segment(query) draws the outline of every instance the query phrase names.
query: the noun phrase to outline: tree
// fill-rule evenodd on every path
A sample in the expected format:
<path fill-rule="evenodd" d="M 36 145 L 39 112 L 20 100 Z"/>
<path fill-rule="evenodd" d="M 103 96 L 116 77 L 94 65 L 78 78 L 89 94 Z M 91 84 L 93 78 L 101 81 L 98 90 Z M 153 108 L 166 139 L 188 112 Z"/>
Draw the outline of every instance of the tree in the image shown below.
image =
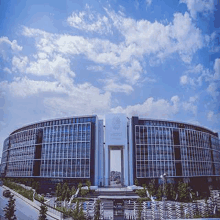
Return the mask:
<path fill-rule="evenodd" d="M 88 185 L 88 189 L 90 192 L 91 183 L 88 179 L 86 182 L 87 187 Z"/>
<path fill-rule="evenodd" d="M 155 179 L 152 179 L 150 183 L 149 183 L 147 188 L 149 193 L 151 196 L 155 196 L 157 189 L 156 191 Z"/>
<path fill-rule="evenodd" d="M 101 200 L 99 199 L 97 199 L 95 203 L 94 217 L 94 220 L 99 220 L 101 214 L 100 213 L 100 206 Z"/>
<path fill-rule="evenodd" d="M 46 214 L 48 209 L 47 208 L 45 204 L 43 203 L 41 203 L 39 214 L 40 214 L 38 220 L 47 220 L 47 218 Z"/>
<path fill-rule="evenodd" d="M 83 210 L 83 206 L 81 203 L 81 207 L 78 215 L 78 219 L 82 220 L 86 220 Z"/>
<path fill-rule="evenodd" d="M 141 220 L 142 208 L 142 202 L 140 201 L 138 201 L 138 215 L 137 220 Z"/>
<path fill-rule="evenodd" d="M 17 219 L 15 215 L 15 210 L 16 212 L 15 207 L 15 201 L 13 193 L 12 195 L 11 193 L 7 206 L 3 209 L 5 213 L 4 215 L 7 220 L 15 220 Z"/>
<path fill-rule="evenodd" d="M 138 186 L 139 184 L 138 180 L 136 178 L 135 180 L 135 185 Z"/>
<path fill-rule="evenodd" d="M 161 184 L 158 188 L 157 193 L 157 199 L 161 200 L 163 195 L 163 187 Z"/>
<path fill-rule="evenodd" d="M 86 219 L 84 214 L 83 211 L 82 203 L 80 208 L 79 209 L 80 204 L 79 206 L 79 201 L 77 201 L 76 204 L 75 208 L 72 213 L 72 216 L 74 220 L 80 220 L 78 219 L 82 220 L 80 219 L 85 220 Z"/>
<path fill-rule="evenodd" d="M 178 194 L 179 194 L 178 198 L 180 202 L 189 202 L 191 200 L 190 196 L 190 192 L 189 187 L 187 183 L 179 182 L 178 185 Z"/>
<path fill-rule="evenodd" d="M 166 196 L 167 194 L 167 199 L 170 200 L 175 200 L 176 196 L 176 193 L 174 185 L 171 183 L 167 184 L 166 185 L 167 191 Z"/>
<path fill-rule="evenodd" d="M 76 191 L 75 187 L 73 186 L 71 189 L 71 195 L 75 195 Z"/>
<path fill-rule="evenodd" d="M 60 183 L 58 183 L 56 187 L 56 196 L 59 197 L 60 197 L 62 192 L 62 188 Z"/>

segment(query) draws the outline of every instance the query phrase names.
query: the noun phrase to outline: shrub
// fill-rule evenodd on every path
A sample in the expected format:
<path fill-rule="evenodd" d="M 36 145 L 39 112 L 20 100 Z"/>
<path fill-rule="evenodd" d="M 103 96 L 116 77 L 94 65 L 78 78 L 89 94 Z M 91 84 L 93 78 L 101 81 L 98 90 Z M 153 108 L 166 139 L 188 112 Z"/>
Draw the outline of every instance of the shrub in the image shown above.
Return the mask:
<path fill-rule="evenodd" d="M 32 201 L 33 201 L 33 192 L 34 194 L 33 190 L 28 190 L 19 185 L 15 184 L 17 183 L 11 182 L 6 180 L 5 182 L 4 180 L 4 185 L 10 188 L 23 196 Z"/>

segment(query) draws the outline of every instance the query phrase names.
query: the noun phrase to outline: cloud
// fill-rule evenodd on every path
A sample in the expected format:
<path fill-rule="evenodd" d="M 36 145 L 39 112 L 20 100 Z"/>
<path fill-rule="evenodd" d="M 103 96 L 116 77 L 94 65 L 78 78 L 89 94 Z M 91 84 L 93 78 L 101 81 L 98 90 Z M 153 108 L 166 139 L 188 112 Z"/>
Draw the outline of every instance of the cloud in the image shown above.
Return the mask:
<path fill-rule="evenodd" d="M 72 15 L 67 18 L 67 23 L 68 21 L 69 25 L 75 28 L 88 32 L 94 32 L 102 34 L 107 34 L 112 33 L 111 29 L 111 25 L 108 18 L 105 16 L 101 16 L 100 14 L 94 13 L 90 10 L 86 10 L 88 11 L 77 12 L 79 13 L 73 12 Z"/>
<path fill-rule="evenodd" d="M 22 78 L 20 77 L 14 78 L 14 81 L 11 82 L 5 81 L 0 82 L 0 86 L 2 90 L 7 91 L 15 97 L 24 97 L 36 95 L 36 94 L 44 92 L 66 93 L 68 91 L 57 82 L 41 81 L 32 80 L 28 78 L 26 76 Z"/>
<path fill-rule="evenodd" d="M 212 13 L 214 9 L 214 0 L 180 0 L 180 3 L 184 3 L 187 4 L 187 7 L 190 12 L 191 16 L 195 19 L 196 19 L 198 11 L 199 12 L 204 14 L 205 13 Z"/>
<path fill-rule="evenodd" d="M 135 60 L 133 60 L 130 65 L 123 65 L 122 63 L 121 68 L 121 72 L 120 70 L 121 75 L 125 77 L 127 80 L 127 82 L 130 82 L 132 84 L 136 84 L 136 82 L 140 79 L 141 71 L 142 73 L 142 68 L 139 61 Z"/>
<path fill-rule="evenodd" d="M 97 71 L 102 71 L 105 69 L 101 66 L 89 66 L 88 65 L 87 70 L 94 71 L 99 72 Z"/>
<path fill-rule="evenodd" d="M 146 0 L 147 7 L 148 5 L 149 7 L 152 3 L 152 0 Z"/>
<path fill-rule="evenodd" d="M 75 115 L 97 114 L 102 114 L 107 111 L 110 107 L 111 103 L 111 95 L 109 92 L 101 93 L 100 89 L 97 88 L 93 86 L 89 83 L 82 83 L 84 84 L 79 84 L 74 86 L 70 94 L 66 97 L 56 97 L 52 98 L 48 97 L 44 99 L 44 104 L 46 107 L 47 111 L 49 111 L 51 116 L 55 117 L 65 115 L 70 115 L 77 114 Z"/>
<path fill-rule="evenodd" d="M 29 66 L 26 69 L 26 73 L 32 74 L 40 76 L 44 76 L 51 75 L 56 79 L 62 84 L 71 86 L 72 81 L 75 76 L 75 74 L 72 70 L 71 72 L 70 64 L 70 60 L 62 57 L 61 55 L 56 55 L 52 58 L 54 59 L 39 59 L 35 62 L 30 62 Z"/>
<path fill-rule="evenodd" d="M 219 91 L 219 81 L 218 83 L 216 82 L 211 82 L 208 87 L 207 90 L 207 91 L 212 97 L 217 98 L 215 97 L 219 96 L 220 92 Z"/>
<path fill-rule="evenodd" d="M 198 100 L 198 96 L 193 96 L 189 98 L 189 101 L 185 102 L 182 103 L 182 106 L 185 111 L 192 112 L 195 116 L 197 113 L 197 105 L 195 104 Z"/>
<path fill-rule="evenodd" d="M 120 92 L 124 93 L 129 94 L 133 91 L 134 91 L 132 87 L 130 85 L 126 84 L 119 84 L 115 83 L 113 79 L 106 79 L 108 80 L 104 80 L 104 81 L 106 85 L 104 86 L 104 90 L 112 92 Z"/>
<path fill-rule="evenodd" d="M 185 14 L 175 13 L 174 16 L 173 22 L 167 25 L 164 25 L 156 21 L 153 23 L 147 20 L 137 20 L 125 17 L 124 13 L 116 13 L 107 9 L 105 9 L 108 22 L 114 31 L 117 30 L 124 38 L 124 40 L 118 43 L 114 43 L 106 39 L 94 38 L 86 38 L 82 36 L 74 36 L 66 34 L 51 34 L 41 30 L 24 27 L 23 30 L 23 35 L 30 37 L 34 37 L 36 41 L 36 46 L 38 50 L 38 63 L 32 63 L 32 68 L 41 71 L 41 69 L 50 68 L 49 57 L 56 55 L 57 56 L 65 57 L 65 59 L 78 55 L 82 55 L 89 60 L 95 62 L 94 66 L 107 65 L 115 69 L 120 76 L 126 79 L 128 83 L 133 85 L 138 83 L 142 78 L 143 69 L 141 62 L 144 56 L 149 56 L 150 59 L 155 58 L 159 60 L 163 60 L 171 55 L 171 54 L 178 53 L 184 62 L 190 63 L 193 55 L 197 50 L 203 47 L 203 40 L 200 29 L 196 28 L 187 12 Z M 88 25 L 92 25 L 88 21 L 96 19 L 98 17 L 102 20 L 99 16 L 89 10 L 87 15 L 83 12 L 73 13 L 71 17 L 72 25 L 79 25 L 79 28 L 86 29 Z M 95 24 L 91 30 L 97 31 Z M 86 16 L 88 19 L 84 19 Z"/>
<path fill-rule="evenodd" d="M 12 61 L 12 71 L 18 72 L 16 71 L 18 71 L 22 73 L 23 71 L 23 73 L 26 72 L 26 67 L 29 61 L 27 56 L 23 57 L 22 56 L 18 57 L 17 56 L 13 56 Z"/>
<path fill-rule="evenodd" d="M 18 45 L 16 40 L 11 41 L 7 38 L 9 37 L 0 37 L 0 45 L 3 47 L 4 44 L 9 45 L 13 51 L 21 51 L 22 50 L 22 46 L 20 46 Z"/>
<path fill-rule="evenodd" d="M 180 84 L 183 85 L 189 85 L 194 87 L 198 86 L 202 86 L 203 82 L 215 83 L 219 84 L 217 82 L 220 78 L 220 59 L 216 59 L 214 64 L 213 67 L 213 71 L 212 71 L 209 69 L 204 68 L 204 66 L 200 64 L 194 65 L 195 66 L 190 66 L 188 70 L 184 72 L 186 73 L 180 77 Z M 211 85 L 210 88 L 213 87 L 213 85 Z"/>
<path fill-rule="evenodd" d="M 184 75 L 180 77 L 180 82 L 183 86 L 184 85 L 188 84 L 188 80 L 189 82 L 188 77 L 187 75 Z"/>
<path fill-rule="evenodd" d="M 130 45 L 134 44 L 135 46 L 132 50 L 133 54 L 140 57 L 144 54 L 155 54 L 157 58 L 162 59 L 167 58 L 170 54 L 178 52 L 183 61 L 188 63 L 191 62 L 192 56 L 197 50 L 203 47 L 203 39 L 201 31 L 199 28 L 196 28 L 187 12 L 184 15 L 180 13 L 175 13 L 174 16 L 173 22 L 167 25 L 163 25 L 163 24 L 156 21 L 152 23 L 147 20 L 141 20 L 137 21 L 133 19 L 124 17 L 106 9 L 106 11 L 113 22 L 113 24 L 120 32 L 125 38 L 126 45 Z"/>
<path fill-rule="evenodd" d="M 170 101 L 163 99 L 154 100 L 153 96 L 147 99 L 146 99 L 144 103 L 131 106 L 126 106 L 128 107 L 123 108 L 120 106 L 111 109 L 111 112 L 116 113 L 124 113 L 128 116 L 137 115 L 141 117 L 160 118 L 164 118 L 164 119 L 168 118 L 172 118 L 179 110 L 179 97 L 177 96 L 173 96 Z"/>
<path fill-rule="evenodd" d="M 220 58 L 216 58 L 218 59 L 215 59 L 214 68 L 213 68 L 215 72 L 213 78 L 215 80 L 219 80 L 220 78 Z"/>
<path fill-rule="evenodd" d="M 22 50 L 22 46 L 20 46 L 18 45 L 16 40 L 11 41 L 7 38 L 9 37 L 2 36 L 4 37 L 0 37 L 0 55 L 4 58 L 2 59 L 7 60 L 10 53 L 13 52 L 18 52 Z"/>

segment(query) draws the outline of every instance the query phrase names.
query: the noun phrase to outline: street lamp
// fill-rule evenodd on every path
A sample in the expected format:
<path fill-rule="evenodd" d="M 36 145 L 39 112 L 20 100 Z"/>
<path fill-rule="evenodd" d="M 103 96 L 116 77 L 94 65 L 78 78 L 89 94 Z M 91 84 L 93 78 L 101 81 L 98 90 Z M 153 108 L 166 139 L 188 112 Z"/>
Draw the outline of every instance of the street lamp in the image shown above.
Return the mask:
<path fill-rule="evenodd" d="M 165 217 L 165 187 L 164 189 L 166 178 L 167 178 L 167 174 L 165 173 L 160 176 L 163 182 L 163 201 L 162 199 L 163 203 L 163 214 Z"/>
<path fill-rule="evenodd" d="M 165 190 L 164 186 L 165 188 L 165 183 L 167 176 L 167 174 L 165 173 L 160 176 L 163 182 L 163 202 L 164 200 Z"/>

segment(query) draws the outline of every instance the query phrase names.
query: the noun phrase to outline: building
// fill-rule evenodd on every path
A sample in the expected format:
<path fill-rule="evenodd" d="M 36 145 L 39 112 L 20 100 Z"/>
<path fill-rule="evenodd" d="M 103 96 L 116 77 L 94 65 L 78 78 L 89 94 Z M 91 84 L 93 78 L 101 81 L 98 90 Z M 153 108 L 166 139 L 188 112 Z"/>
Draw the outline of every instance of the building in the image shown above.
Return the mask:
<path fill-rule="evenodd" d="M 177 182 L 180 179 L 198 188 L 202 185 L 207 187 L 211 185 L 214 186 L 220 183 L 220 141 L 217 134 L 203 127 L 184 123 L 162 120 L 144 119 L 137 117 L 128 118 L 123 114 L 108 114 L 105 118 L 105 123 L 96 116 L 87 116 L 66 118 L 44 121 L 23 127 L 12 132 L 4 142 L 2 155 L 1 174 L 5 177 L 12 178 L 34 178 L 52 183 L 65 180 L 74 183 L 90 180 L 92 185 L 103 186 L 109 186 L 111 173 L 110 168 L 111 164 L 110 151 L 115 150 L 120 150 L 121 154 L 121 161 L 119 161 L 121 168 L 121 182 L 123 186 L 133 185 L 135 180 L 138 179 L 139 183 L 146 183 L 155 178 L 160 183 L 160 175 L 166 173 L 169 181 Z"/>

